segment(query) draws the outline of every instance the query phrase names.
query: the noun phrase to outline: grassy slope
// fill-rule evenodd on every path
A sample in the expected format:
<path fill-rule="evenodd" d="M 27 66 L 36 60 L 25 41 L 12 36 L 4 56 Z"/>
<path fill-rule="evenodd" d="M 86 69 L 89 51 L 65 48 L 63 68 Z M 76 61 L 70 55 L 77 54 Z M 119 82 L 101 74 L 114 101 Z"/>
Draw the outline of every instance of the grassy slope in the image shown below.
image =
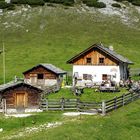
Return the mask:
<path fill-rule="evenodd" d="M 5 40 L 5 44 L 7 52 L 6 55 L 6 67 L 7 81 L 11 80 L 15 75 L 21 76 L 21 73 L 36 64 L 41 63 L 51 63 L 62 68 L 66 70 L 71 70 L 71 66 L 65 63 L 67 60 L 77 53 L 88 47 L 92 44 L 100 41 L 108 45 L 113 45 L 115 49 L 118 53 L 122 54 L 130 59 L 136 63 L 133 67 L 140 67 L 140 63 L 138 59 L 140 52 L 139 43 L 140 45 L 139 35 L 140 37 L 140 31 L 122 24 L 117 17 L 110 17 L 104 16 L 97 12 L 96 14 L 83 12 L 79 13 L 74 9 L 69 9 L 44 7 L 42 8 L 34 8 L 27 11 L 23 11 L 15 16 L 5 13 L 4 16 L 1 16 L 0 31 L 0 46 L 2 46 L 2 40 Z M 7 22 L 13 26 L 8 28 L 4 28 L 3 22 L 4 23 Z M 2 68 L 2 59 L 2 55 L 0 55 L 0 67 Z M 17 28 L 13 23 L 14 22 L 22 26 Z M 2 70 L 0 68 L 0 75 L 2 75 Z M 0 80 L 2 83 L 2 76 L 0 76 Z M 41 29 L 44 25 L 46 28 Z M 26 32 L 27 28 L 30 31 Z M 140 25 L 137 25 L 138 28 Z"/>
<path fill-rule="evenodd" d="M 1 138 L 6 136 L 9 135 L 14 134 L 18 131 L 22 130 L 27 127 L 32 127 L 39 126 L 41 124 L 47 123 L 54 122 L 62 120 L 61 114 L 63 113 L 60 112 L 43 112 L 39 113 L 35 113 L 31 116 L 24 118 L 23 118 L 7 117 L 9 118 L 4 117 L 1 113 L 0 116 L 0 128 L 3 128 L 3 132 L 1 134 L 0 132 L 0 136 Z"/>
<path fill-rule="evenodd" d="M 126 106 L 121 108 L 118 110 L 111 113 L 104 117 L 100 116 L 80 116 L 75 118 L 73 122 L 70 121 L 59 127 L 44 131 L 37 133 L 32 134 L 28 136 L 24 135 L 25 136 L 18 139 L 23 140 L 27 140 L 25 139 L 32 140 L 41 140 L 39 139 L 48 140 L 75 140 L 79 139 L 86 140 L 113 140 L 139 140 L 140 135 L 139 130 L 140 132 L 140 121 L 139 116 L 140 118 L 140 111 L 139 113 L 140 108 L 139 103 L 140 105 L 140 100 L 137 101 L 132 103 Z M 71 116 L 68 120 L 72 120 Z M 63 118 L 64 121 L 67 118 Z"/>

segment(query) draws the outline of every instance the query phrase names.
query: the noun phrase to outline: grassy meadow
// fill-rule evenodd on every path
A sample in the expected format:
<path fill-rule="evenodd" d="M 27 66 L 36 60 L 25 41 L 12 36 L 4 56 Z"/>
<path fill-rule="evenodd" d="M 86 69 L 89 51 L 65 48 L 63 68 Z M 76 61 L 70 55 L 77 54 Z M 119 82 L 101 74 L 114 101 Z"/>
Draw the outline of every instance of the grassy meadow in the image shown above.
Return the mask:
<path fill-rule="evenodd" d="M 115 97 L 121 96 L 122 94 L 127 93 L 129 93 L 127 92 L 129 91 L 124 88 L 121 89 L 120 92 L 112 92 L 114 93 L 110 92 L 109 93 L 105 92 L 98 92 L 94 90 L 96 89 L 85 88 L 84 91 L 83 95 L 82 93 L 81 96 L 75 96 L 71 90 L 69 89 L 61 89 L 59 92 L 50 94 L 46 97 L 49 99 L 53 99 L 68 98 L 73 99 L 78 98 L 82 101 L 88 101 L 97 102 L 101 102 L 103 100 L 109 100 Z"/>
<path fill-rule="evenodd" d="M 101 14 L 99 11 L 94 12 L 86 11 L 79 11 L 74 7 L 66 8 L 62 6 L 54 7 L 50 7 L 46 6 L 42 7 L 28 8 L 18 6 L 14 12 L 9 11 L 0 16 L 0 48 L 1 50 L 4 42 L 6 53 L 6 80 L 7 82 L 13 79 L 15 75 L 22 77 L 22 72 L 39 63 L 51 63 L 67 71 L 72 71 L 72 66 L 66 63 L 66 61 L 79 52 L 93 44 L 101 42 L 107 46 L 112 45 L 116 51 L 129 59 L 135 63 L 131 68 L 140 68 L 140 63 L 139 59 L 140 53 L 140 22 L 136 23 L 130 23 L 124 24 L 118 16 L 109 16 Z M 63 112 L 50 112 L 36 113 L 32 116 L 25 118 L 6 118 L 0 113 L 0 128 L 3 128 L 3 132 L 0 132 L 0 139 L 4 139 L 6 140 L 13 135 L 17 135 L 27 127 L 34 127 L 46 123 L 59 121 L 64 123 L 62 125 L 57 127 L 35 133 L 29 135 L 25 133 L 23 137 L 13 138 L 13 140 L 41 140 L 75 140 L 79 139 L 86 140 L 139 140 L 140 136 L 140 105 L 140 99 L 104 116 L 97 115 L 93 116 L 86 116 L 82 115 L 77 117 L 67 117 L 62 115 Z M 82 100 L 89 100 L 100 101 L 104 99 L 109 99 L 127 92 L 124 88 L 120 93 L 102 93 L 96 92 L 92 89 L 85 89 L 85 93 L 79 98 Z M 49 95 L 48 98 L 75 98 L 70 90 L 66 89 L 63 89 L 55 94 Z M 2 58 L 2 52 L 0 55 L 0 83 L 3 83 Z M 134 11 L 132 16 L 140 16 Z"/>
<path fill-rule="evenodd" d="M 3 40 L 5 45 L 6 51 L 6 80 L 9 81 L 16 75 L 22 77 L 22 73 L 26 70 L 39 63 L 51 63 L 65 70 L 71 71 L 73 67 L 65 62 L 79 52 L 93 44 L 101 42 L 107 46 L 112 45 L 114 46 L 115 51 L 132 60 L 136 64 L 130 67 L 138 68 L 140 67 L 140 63 L 138 58 L 140 54 L 140 46 L 139 48 L 140 41 L 139 37 L 140 37 L 139 23 L 130 25 L 126 25 L 121 22 L 119 17 L 103 15 L 97 11 L 96 13 L 84 12 L 78 12 L 75 8 L 71 8 L 67 9 L 63 7 L 53 7 L 43 6 L 45 7 L 40 7 L 28 9 L 27 12 L 24 8 L 18 7 L 14 12 L 6 12 L 0 16 L 0 47 L 1 49 Z M 0 81 L 2 84 L 2 53 L 0 56 Z"/>
<path fill-rule="evenodd" d="M 13 140 L 41 140 L 39 139 L 48 140 L 75 140 L 79 139 L 86 140 L 86 139 L 93 140 L 126 140 L 124 139 L 131 140 L 139 140 L 140 135 L 139 130 L 140 132 L 140 111 L 139 113 L 140 108 L 139 103 L 140 105 L 140 100 L 138 100 L 125 106 L 104 116 L 96 115 L 94 116 L 82 115 L 74 117 L 63 116 L 62 113 L 64 112 L 51 112 L 35 113 L 37 114 L 26 118 L 4 118 L 4 116 L 0 115 L 0 125 L 4 130 L 4 131 L 0 133 L 0 136 L 2 140 L 12 139 Z M 41 131 L 30 133 L 30 134 L 24 131 L 26 127 L 34 127 L 45 123 L 52 122 L 57 122 L 62 122 L 62 125 L 59 126 L 55 128 L 45 129 Z M 22 136 L 19 136 L 20 132 L 24 132 Z M 16 136 L 17 137 L 13 137 L 11 136 Z M 34 124 L 31 122 L 35 122 Z"/>

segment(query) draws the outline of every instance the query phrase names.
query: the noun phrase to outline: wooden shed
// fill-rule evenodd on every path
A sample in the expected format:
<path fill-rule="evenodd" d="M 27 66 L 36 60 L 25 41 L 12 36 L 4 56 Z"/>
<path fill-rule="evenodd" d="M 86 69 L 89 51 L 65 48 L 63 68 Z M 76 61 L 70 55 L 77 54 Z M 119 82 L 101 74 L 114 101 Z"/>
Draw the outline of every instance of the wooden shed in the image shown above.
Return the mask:
<path fill-rule="evenodd" d="M 38 88 L 25 83 L 20 81 L 16 81 L 18 82 L 11 82 L 4 85 L 0 86 L 0 100 L 5 99 L 6 101 L 6 107 L 9 112 L 23 111 L 26 112 L 35 110 L 39 109 L 39 104 L 41 96 L 41 94 L 42 90 Z"/>
<path fill-rule="evenodd" d="M 24 76 L 24 80 L 26 84 L 27 83 L 38 87 L 41 88 L 57 85 L 57 86 L 61 87 L 63 81 L 66 75 L 66 71 L 62 70 L 59 68 L 51 64 L 39 64 L 35 66 L 27 70 L 28 71 L 23 72 Z"/>

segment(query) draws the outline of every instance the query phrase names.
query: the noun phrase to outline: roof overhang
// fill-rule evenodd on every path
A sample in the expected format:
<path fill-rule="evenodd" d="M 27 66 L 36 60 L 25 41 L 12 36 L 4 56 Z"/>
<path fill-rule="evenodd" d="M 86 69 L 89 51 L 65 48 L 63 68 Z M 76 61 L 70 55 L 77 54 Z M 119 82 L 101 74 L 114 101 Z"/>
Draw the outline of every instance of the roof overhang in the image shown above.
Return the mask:
<path fill-rule="evenodd" d="M 130 61 L 128 62 L 124 62 L 119 59 L 104 49 L 103 49 L 101 44 L 95 44 L 93 45 L 81 52 L 70 59 L 65 63 L 71 64 L 77 59 L 82 56 L 86 54 L 84 53 L 86 53 L 93 49 L 94 48 L 98 48 L 99 49 L 110 56 L 111 57 L 118 61 L 118 62 L 130 64 L 134 64 L 134 63 Z"/>

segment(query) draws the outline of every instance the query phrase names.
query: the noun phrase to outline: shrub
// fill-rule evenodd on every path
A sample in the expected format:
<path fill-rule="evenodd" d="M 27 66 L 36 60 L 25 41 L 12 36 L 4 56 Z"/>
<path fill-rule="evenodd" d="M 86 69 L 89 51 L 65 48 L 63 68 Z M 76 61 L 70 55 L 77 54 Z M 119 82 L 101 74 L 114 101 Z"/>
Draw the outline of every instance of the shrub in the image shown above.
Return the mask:
<path fill-rule="evenodd" d="M 74 0 L 45 0 L 43 1 L 51 3 L 62 4 L 68 6 L 72 6 L 74 4 Z"/>
<path fill-rule="evenodd" d="M 111 5 L 112 7 L 121 8 L 121 5 L 117 3 L 114 3 Z"/>
<path fill-rule="evenodd" d="M 10 6 L 6 9 L 9 10 L 15 10 L 15 5 L 14 4 L 10 4 Z"/>
<path fill-rule="evenodd" d="M 11 3 L 16 4 L 23 4 L 36 5 L 44 5 L 45 4 L 44 0 L 11 0 Z"/>
<path fill-rule="evenodd" d="M 126 0 L 127 1 L 133 4 L 133 5 L 140 6 L 140 0 Z M 125 0 L 116 0 L 114 1 L 120 2 L 125 1 Z"/>
<path fill-rule="evenodd" d="M 97 2 L 94 7 L 99 8 L 105 8 L 106 6 L 106 4 L 102 2 Z"/>
<path fill-rule="evenodd" d="M 46 3 L 42 0 L 27 0 L 27 4 L 32 5 L 38 5 L 42 6 Z"/>
<path fill-rule="evenodd" d="M 74 0 L 64 0 L 63 5 L 70 6 L 72 6 L 74 4 Z"/>
<path fill-rule="evenodd" d="M 123 0 L 113 0 L 119 2 L 125 1 Z"/>
<path fill-rule="evenodd" d="M 83 0 L 83 4 L 84 2 L 87 6 L 92 7 L 101 8 L 105 8 L 106 6 L 106 4 L 102 2 L 98 2 L 97 0 Z"/>
<path fill-rule="evenodd" d="M 11 3 L 16 4 L 27 4 L 27 0 L 11 0 Z"/>
<path fill-rule="evenodd" d="M 4 2 L 5 1 L 0 1 L 0 9 L 8 9 L 6 8 L 10 7 L 11 4 Z"/>
<path fill-rule="evenodd" d="M 140 0 L 133 0 L 132 3 L 133 5 L 140 6 Z"/>

